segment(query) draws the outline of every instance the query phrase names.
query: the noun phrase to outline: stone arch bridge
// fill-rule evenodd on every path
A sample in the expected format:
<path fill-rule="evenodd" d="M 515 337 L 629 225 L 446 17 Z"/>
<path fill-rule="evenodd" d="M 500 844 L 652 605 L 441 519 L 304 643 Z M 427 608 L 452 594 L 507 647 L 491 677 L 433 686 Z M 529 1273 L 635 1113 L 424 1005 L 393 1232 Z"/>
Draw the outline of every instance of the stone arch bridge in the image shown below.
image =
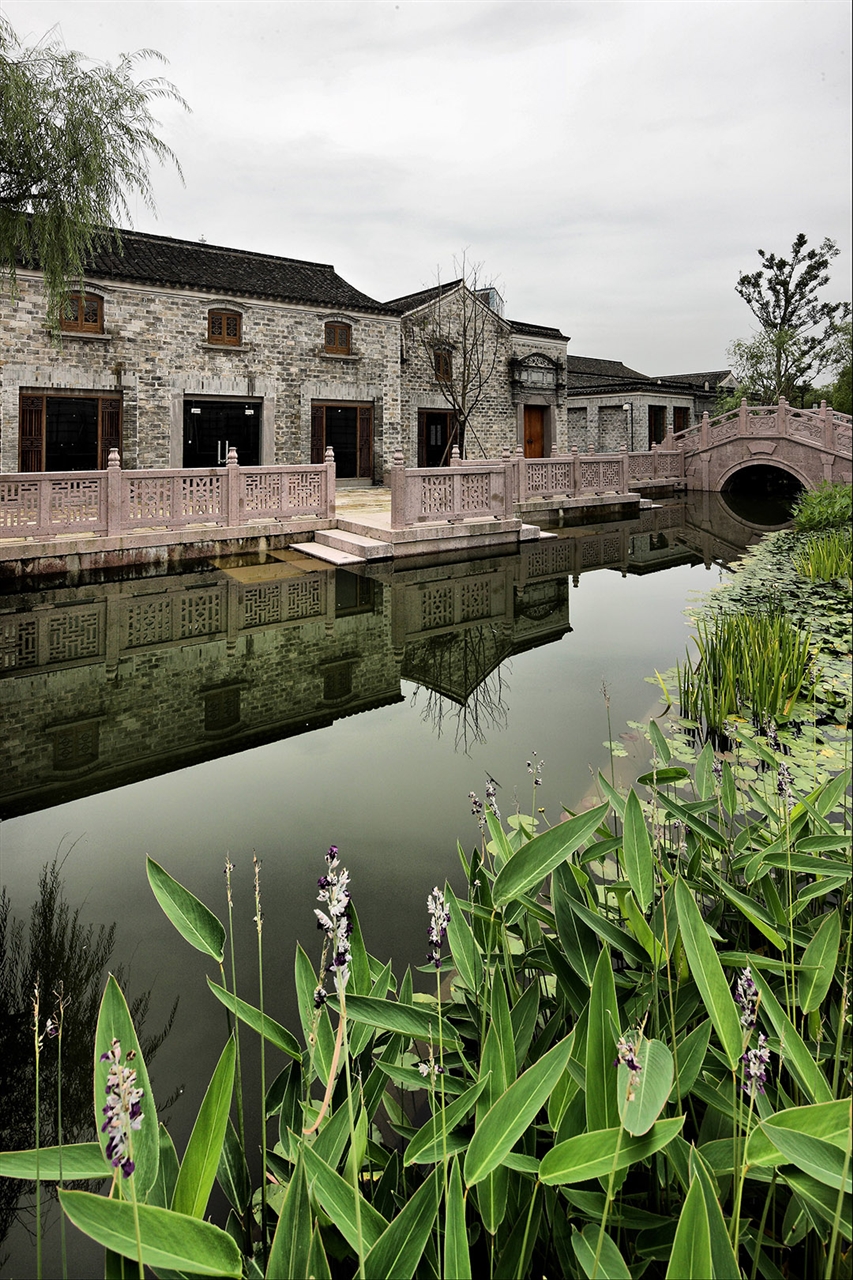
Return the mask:
<path fill-rule="evenodd" d="M 805 410 L 791 408 L 783 398 L 776 406 L 748 406 L 744 399 L 739 408 L 713 418 L 706 412 L 701 422 L 675 437 L 675 442 L 684 452 L 684 472 L 687 488 L 710 492 L 724 490 L 738 473 L 752 466 L 769 466 L 793 476 L 807 489 L 815 489 L 823 480 L 850 483 L 853 478 L 851 459 L 851 416 L 833 411 L 824 401 L 819 409 Z"/>

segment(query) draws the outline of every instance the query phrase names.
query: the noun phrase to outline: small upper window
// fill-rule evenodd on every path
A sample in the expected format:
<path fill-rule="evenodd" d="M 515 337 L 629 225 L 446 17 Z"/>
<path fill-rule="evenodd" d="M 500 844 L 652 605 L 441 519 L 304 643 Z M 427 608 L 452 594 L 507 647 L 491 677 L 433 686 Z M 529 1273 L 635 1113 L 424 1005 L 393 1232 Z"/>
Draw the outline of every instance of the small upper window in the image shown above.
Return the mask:
<path fill-rule="evenodd" d="M 103 300 L 99 295 L 90 294 L 70 293 L 64 302 L 60 322 L 60 329 L 68 332 L 103 333 Z"/>
<path fill-rule="evenodd" d="M 325 353 L 348 356 L 351 352 L 351 342 L 352 328 L 349 324 L 335 323 L 325 324 Z"/>
<path fill-rule="evenodd" d="M 439 349 L 434 352 L 434 365 L 436 378 L 441 381 L 450 381 L 452 378 L 452 356 L 449 350 Z"/>
<path fill-rule="evenodd" d="M 236 312 L 220 310 L 209 310 L 208 315 L 208 341 L 213 344 L 220 345 L 240 346 L 242 339 L 242 316 Z"/>

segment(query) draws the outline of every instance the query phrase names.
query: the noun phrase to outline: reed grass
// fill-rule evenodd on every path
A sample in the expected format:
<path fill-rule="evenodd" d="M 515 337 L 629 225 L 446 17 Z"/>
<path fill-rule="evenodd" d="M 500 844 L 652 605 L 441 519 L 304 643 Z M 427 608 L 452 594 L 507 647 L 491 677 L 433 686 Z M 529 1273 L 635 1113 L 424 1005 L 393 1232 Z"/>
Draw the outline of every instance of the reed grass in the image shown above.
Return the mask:
<path fill-rule="evenodd" d="M 848 527 L 808 535 L 794 554 L 793 561 L 798 572 L 810 580 L 827 582 L 837 579 L 850 580 L 853 575 L 853 531 Z"/>

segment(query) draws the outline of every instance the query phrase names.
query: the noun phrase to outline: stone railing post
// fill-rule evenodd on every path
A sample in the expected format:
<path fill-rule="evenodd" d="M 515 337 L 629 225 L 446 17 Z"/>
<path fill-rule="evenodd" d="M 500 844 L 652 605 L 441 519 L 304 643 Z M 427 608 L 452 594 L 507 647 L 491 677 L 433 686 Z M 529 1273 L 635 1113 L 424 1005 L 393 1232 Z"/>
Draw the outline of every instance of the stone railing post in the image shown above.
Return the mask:
<path fill-rule="evenodd" d="M 776 430 L 779 435 L 786 435 L 788 432 L 788 405 L 785 397 L 779 397 L 777 409 L 777 419 Z"/>
<path fill-rule="evenodd" d="M 242 504 L 240 500 L 240 489 L 241 477 L 236 448 L 232 446 L 228 452 L 225 471 L 227 489 L 226 498 L 227 524 L 229 528 L 237 528 L 240 523 L 240 513 Z"/>
<path fill-rule="evenodd" d="M 502 459 L 504 472 L 505 498 L 504 504 L 505 512 L 505 518 L 511 518 L 513 513 L 513 505 L 518 488 L 515 463 L 509 447 L 505 447 L 502 452 Z"/>
<path fill-rule="evenodd" d="M 707 449 L 709 445 L 709 433 L 710 417 L 707 410 L 703 412 L 700 430 L 700 447 L 703 451 Z M 745 405 L 745 401 L 743 401 L 741 406 Z"/>
<path fill-rule="evenodd" d="M 822 400 L 819 413 L 823 429 L 823 444 L 825 449 L 830 450 L 834 450 L 836 445 L 835 436 L 833 410 L 828 405 L 826 400 Z"/>
<path fill-rule="evenodd" d="M 579 453 L 578 446 L 574 445 L 571 451 L 571 489 L 570 496 L 576 496 L 579 488 Z"/>
<path fill-rule="evenodd" d="M 659 460 L 658 456 L 659 446 L 657 442 L 653 442 L 651 447 L 652 461 L 652 479 L 657 480 L 659 476 Z"/>
<path fill-rule="evenodd" d="M 627 493 L 629 488 L 630 478 L 630 469 L 628 443 L 626 443 L 622 449 L 621 467 L 622 471 L 622 492 Z"/>
<path fill-rule="evenodd" d="M 336 470 L 333 447 L 327 446 L 324 453 L 325 476 L 326 481 L 325 506 L 322 518 L 334 519 L 336 510 Z"/>
<path fill-rule="evenodd" d="M 394 453 L 390 477 L 391 497 L 391 529 L 402 529 L 406 527 L 407 518 L 406 501 L 406 476 L 403 453 L 400 449 Z"/>
<path fill-rule="evenodd" d="M 451 450 L 450 465 L 458 467 L 462 465 L 462 461 L 460 451 L 458 445 L 454 444 Z"/>
<path fill-rule="evenodd" d="M 739 409 L 739 426 L 738 430 L 740 435 L 746 435 L 747 430 L 748 410 L 747 402 L 746 398 L 742 398 Z"/>
<path fill-rule="evenodd" d="M 106 476 L 107 498 L 107 536 L 116 536 L 120 534 L 122 525 L 122 474 L 120 457 L 117 448 L 112 448 L 109 452 Z"/>

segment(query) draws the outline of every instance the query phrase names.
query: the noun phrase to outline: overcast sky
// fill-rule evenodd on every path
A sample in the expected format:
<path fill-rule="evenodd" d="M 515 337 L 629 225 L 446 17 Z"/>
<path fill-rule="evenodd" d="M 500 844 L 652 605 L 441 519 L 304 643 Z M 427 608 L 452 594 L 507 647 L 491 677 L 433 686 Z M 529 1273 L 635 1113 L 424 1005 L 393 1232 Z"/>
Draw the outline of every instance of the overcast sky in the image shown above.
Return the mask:
<path fill-rule="evenodd" d="M 510 318 L 562 327 L 573 354 L 618 359 L 651 375 L 724 367 L 728 342 L 751 332 L 754 319 L 733 288 L 739 272 L 757 267 L 757 247 L 784 253 L 800 230 L 815 244 L 828 235 L 842 248 L 827 297 L 850 298 L 850 7 L 846 2 L 728 3 L 425 2 L 421 0 L 243 3 L 192 0 L 92 3 L 73 0 L 0 0 L 0 8 L 21 36 L 39 38 L 55 25 L 67 45 L 103 61 L 142 47 L 158 49 L 193 114 L 160 104 L 162 135 L 182 161 L 186 186 L 169 170 L 154 171 L 159 218 L 139 204 L 133 220 L 138 230 L 332 263 L 349 282 L 382 301 L 452 277 L 455 255 L 464 249 L 501 286 Z"/>

